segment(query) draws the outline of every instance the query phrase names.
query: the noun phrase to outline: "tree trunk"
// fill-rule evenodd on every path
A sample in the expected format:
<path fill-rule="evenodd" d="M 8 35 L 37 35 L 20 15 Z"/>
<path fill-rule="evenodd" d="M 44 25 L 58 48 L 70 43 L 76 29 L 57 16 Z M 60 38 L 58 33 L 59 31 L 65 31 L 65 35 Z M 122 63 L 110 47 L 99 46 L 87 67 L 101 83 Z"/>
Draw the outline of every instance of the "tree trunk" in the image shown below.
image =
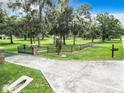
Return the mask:
<path fill-rule="evenodd" d="M 102 42 L 105 42 L 105 36 L 103 34 L 102 38 Z"/>
<path fill-rule="evenodd" d="M 35 43 L 35 37 L 33 35 L 33 43 Z"/>
<path fill-rule="evenodd" d="M 44 40 L 45 36 L 44 32 L 43 34 L 42 32 L 42 40 Z"/>
<path fill-rule="evenodd" d="M 62 35 L 60 35 L 59 45 L 57 45 L 58 47 L 58 54 L 59 56 L 62 48 Z"/>
<path fill-rule="evenodd" d="M 33 44 L 33 41 L 31 36 L 30 39 L 30 44 Z"/>
<path fill-rule="evenodd" d="M 62 35 L 60 35 L 60 43 L 62 46 Z"/>
<path fill-rule="evenodd" d="M 92 44 L 94 41 L 94 37 L 92 35 Z"/>
<path fill-rule="evenodd" d="M 63 37 L 63 45 L 66 45 L 65 36 L 64 34 Z"/>
<path fill-rule="evenodd" d="M 38 36 L 38 47 L 40 47 L 40 36 Z"/>
<path fill-rule="evenodd" d="M 56 36 L 54 34 L 53 39 L 53 44 L 56 45 Z"/>
<path fill-rule="evenodd" d="M 10 32 L 10 44 L 13 44 L 13 39 L 12 32 Z"/>
<path fill-rule="evenodd" d="M 104 42 L 106 38 L 105 30 L 103 28 L 102 35 L 102 42 Z"/>
<path fill-rule="evenodd" d="M 32 33 L 30 33 L 30 44 L 33 44 L 32 35 Z"/>
<path fill-rule="evenodd" d="M 25 34 L 24 36 L 24 40 L 27 40 L 27 35 Z"/>
<path fill-rule="evenodd" d="M 74 35 L 73 38 L 73 45 L 75 45 L 76 37 L 76 35 Z"/>

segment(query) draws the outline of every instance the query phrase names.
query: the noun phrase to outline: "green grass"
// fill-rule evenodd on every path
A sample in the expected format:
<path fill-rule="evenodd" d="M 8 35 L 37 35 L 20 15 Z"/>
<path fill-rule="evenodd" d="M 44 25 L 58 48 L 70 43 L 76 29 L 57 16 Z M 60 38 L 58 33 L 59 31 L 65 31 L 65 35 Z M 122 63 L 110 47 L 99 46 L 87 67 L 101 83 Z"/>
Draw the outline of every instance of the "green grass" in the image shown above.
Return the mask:
<path fill-rule="evenodd" d="M 40 56 L 53 59 L 62 60 L 72 60 L 70 59 L 79 60 L 118 60 L 122 59 L 124 55 L 123 54 L 123 50 L 121 41 L 118 39 L 113 39 L 115 40 L 108 41 L 104 43 L 100 43 L 99 40 L 95 40 L 96 43 L 94 47 L 92 47 L 86 48 L 80 51 L 76 51 L 72 53 L 71 52 L 65 53 L 61 53 L 61 55 L 59 56 L 55 53 L 48 53 L 48 54 L 45 52 L 40 54 Z M 14 40 L 15 43 L 13 44 L 9 44 L 9 40 L 0 40 L 0 47 L 4 47 L 7 53 L 17 53 L 17 46 L 22 45 L 24 44 L 29 45 L 30 41 L 29 40 L 25 41 L 21 39 L 17 39 L 19 40 Z M 45 38 L 45 40 L 41 41 L 41 46 L 44 47 L 54 47 L 52 38 Z M 115 52 L 115 56 L 113 59 L 111 56 L 111 50 L 112 44 L 115 44 L 115 47 L 120 48 L 118 49 L 120 50 Z M 90 40 L 84 40 L 79 38 L 76 40 L 76 44 L 82 44 L 87 43 L 92 41 Z M 73 40 L 66 40 L 66 44 L 68 45 L 72 45 L 73 44 Z M 62 54 L 64 54 L 68 57 L 61 57 Z M 68 50 L 71 48 L 65 47 L 64 46 L 64 50 L 66 48 Z"/>
<path fill-rule="evenodd" d="M 4 63 L 6 64 L 0 64 L 0 91 L 2 91 L 3 86 L 7 84 L 10 84 L 16 80 L 23 75 L 26 75 L 33 78 L 34 80 L 19 93 L 53 93 L 52 89 L 50 88 L 47 82 L 41 73 L 42 72 L 32 69 L 23 67 L 18 65 L 14 65 L 9 63 Z"/>
<path fill-rule="evenodd" d="M 30 45 L 30 41 L 28 40 L 19 39 L 15 39 L 14 42 L 14 44 L 10 44 L 10 40 L 0 40 L 0 47 L 4 47 L 6 52 L 9 53 L 17 53 L 17 46 L 24 45 L 24 44 L 29 45 Z M 42 42 L 41 40 L 41 45 L 45 46 L 50 45 L 51 45 L 53 41 L 51 40 L 53 39 L 49 39 L 48 38 L 44 39 Z M 36 43 L 37 45 L 37 42 L 33 42 Z"/>
<path fill-rule="evenodd" d="M 8 53 L 17 53 L 17 46 L 24 45 L 22 44 L 30 45 L 30 41 L 28 40 L 24 41 L 26 40 L 20 39 L 16 39 L 15 41 L 14 39 L 14 44 L 10 44 L 10 40 L 0 40 L 0 47 L 4 47 L 5 48 L 5 52 Z M 41 41 L 41 46 L 44 47 L 54 47 L 52 38 L 45 38 L 45 39 Z M 87 40 L 77 39 L 76 44 L 81 44 L 89 42 L 91 42 L 91 40 Z M 68 45 L 73 44 L 73 40 L 66 40 L 66 42 Z M 36 44 L 38 43 L 36 42 L 35 42 Z"/>
<path fill-rule="evenodd" d="M 42 54 L 43 57 L 54 59 L 61 60 L 72 60 L 70 59 L 79 60 L 121 60 L 123 57 L 123 49 L 121 41 L 118 39 L 114 40 L 113 40 L 102 43 L 96 42 L 95 46 L 93 47 L 89 47 L 84 49 L 80 51 L 76 51 L 72 53 L 60 53 L 62 54 L 60 55 L 56 55 L 55 53 Z M 118 47 L 119 51 L 115 51 L 114 58 L 112 58 L 111 47 L 112 49 L 112 44 L 114 44 L 117 49 Z M 64 55 L 68 56 L 63 58 L 61 55 Z"/>

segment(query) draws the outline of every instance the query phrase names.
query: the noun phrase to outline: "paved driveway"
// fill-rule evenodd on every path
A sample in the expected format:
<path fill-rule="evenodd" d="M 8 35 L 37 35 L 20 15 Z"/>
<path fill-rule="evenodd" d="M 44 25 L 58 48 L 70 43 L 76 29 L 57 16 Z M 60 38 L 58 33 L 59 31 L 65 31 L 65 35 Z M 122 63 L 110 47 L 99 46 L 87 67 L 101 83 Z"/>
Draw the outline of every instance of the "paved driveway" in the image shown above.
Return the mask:
<path fill-rule="evenodd" d="M 56 93 L 124 93 L 124 62 L 122 61 L 116 61 L 110 62 L 112 61 L 100 62 L 91 62 L 67 61 L 60 61 L 50 60 L 42 58 L 29 55 L 14 55 L 16 56 L 7 57 L 6 60 L 15 64 L 23 65 L 24 66 L 34 68 L 40 70 L 41 70 L 44 75 L 55 92 Z"/>

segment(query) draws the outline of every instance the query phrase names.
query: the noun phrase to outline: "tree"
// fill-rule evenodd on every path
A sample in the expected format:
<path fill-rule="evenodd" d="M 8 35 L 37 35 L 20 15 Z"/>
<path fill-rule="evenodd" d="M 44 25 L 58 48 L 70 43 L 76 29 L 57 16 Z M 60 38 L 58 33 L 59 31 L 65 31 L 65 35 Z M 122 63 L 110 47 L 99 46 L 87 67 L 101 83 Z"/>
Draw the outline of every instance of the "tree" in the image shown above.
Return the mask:
<path fill-rule="evenodd" d="M 7 16 L 6 12 L 2 9 L 2 3 L 0 3 L 0 33 L 3 34 L 4 34 L 5 24 L 5 17 Z"/>
<path fill-rule="evenodd" d="M 55 33 L 58 37 L 59 35 L 59 37 L 61 41 L 61 43 L 63 38 L 63 43 L 65 46 L 65 37 L 69 32 L 69 23 L 71 20 L 72 8 L 67 6 L 66 8 L 65 6 L 65 9 L 60 15 L 57 20 L 57 25 L 56 23 L 55 30 L 56 28 L 54 35 Z"/>
<path fill-rule="evenodd" d="M 4 31 L 6 31 L 3 33 L 10 36 L 10 43 L 13 44 L 14 43 L 13 40 L 13 35 L 16 30 L 17 26 L 16 28 L 16 17 L 14 16 L 6 16 L 5 21 L 5 27 L 6 27 Z"/>
<path fill-rule="evenodd" d="M 43 14 L 43 10 L 45 6 L 49 7 L 50 6 L 51 8 L 52 4 L 52 0 L 32 0 L 31 4 L 32 3 L 33 4 L 37 3 L 39 7 L 38 12 L 39 10 L 39 29 L 38 29 L 40 33 L 38 34 L 38 46 L 40 46 L 40 34 L 42 35 L 42 39 L 44 39 L 44 38 L 45 33 L 44 35 L 45 31 L 43 31 L 43 29 L 45 25 L 41 23 L 44 23 L 44 21 L 43 17 L 44 19 Z"/>
<path fill-rule="evenodd" d="M 64 29 L 59 33 L 62 35 L 63 41 L 63 45 L 66 45 L 65 38 L 66 40 L 66 37 L 70 32 L 69 24 L 72 20 L 72 15 L 71 17 L 73 9 L 72 8 L 67 6 L 65 9 L 64 14 L 63 12 L 61 19 L 62 17 L 61 23 L 63 24 L 60 24 L 61 29 Z"/>
<path fill-rule="evenodd" d="M 91 12 L 90 14 L 91 6 L 88 4 L 84 4 L 80 6 L 73 15 L 74 15 L 72 23 L 73 27 L 72 28 L 73 40 L 73 44 L 75 44 L 76 36 L 77 35 L 79 34 L 80 36 L 86 34 L 84 33 L 88 33 L 89 32 L 87 28 L 89 28 L 87 24 L 90 23 L 91 19 Z"/>
<path fill-rule="evenodd" d="M 26 17 L 19 17 L 21 18 L 17 18 L 16 25 L 16 27 L 18 27 L 15 32 L 15 35 L 18 37 L 23 37 L 25 41 L 26 39 L 27 41 L 28 34 L 27 27 L 26 22 L 27 24 L 26 20 L 27 21 Z"/>
<path fill-rule="evenodd" d="M 64 46 L 66 44 L 65 39 L 66 41 L 66 36 L 68 35 L 70 27 L 69 29 L 69 23 L 71 20 L 71 15 L 73 11 L 73 9 L 66 4 L 68 3 L 63 4 L 61 0 L 60 0 L 58 4 L 59 5 L 56 5 L 53 9 L 52 13 L 51 14 L 53 15 L 50 15 L 50 20 L 52 24 L 52 27 L 50 33 L 52 35 L 54 35 L 54 43 L 56 46 L 55 41 L 56 41 L 55 38 L 56 37 L 60 36 L 59 37 L 61 40 L 61 44 L 63 40 L 63 42 Z"/>
<path fill-rule="evenodd" d="M 78 19 L 76 14 L 74 14 L 72 15 L 73 19 L 70 24 L 71 32 L 73 36 L 73 45 L 75 45 L 76 37 L 77 34 L 78 36 L 80 29 L 81 31 L 81 25 Z"/>
<path fill-rule="evenodd" d="M 99 34 L 99 25 L 97 23 L 95 18 L 92 18 L 87 24 L 86 28 L 88 32 L 88 34 L 86 34 L 90 37 L 88 38 L 91 38 L 93 44 L 95 37 L 96 39 Z"/>
<path fill-rule="evenodd" d="M 52 35 L 53 35 L 53 44 L 57 45 L 56 44 L 56 37 L 57 33 L 55 32 L 57 32 L 58 24 L 58 20 L 61 14 L 61 12 L 59 8 L 59 6 L 54 6 L 51 12 L 51 14 L 50 12 L 47 18 L 48 20 L 47 21 L 49 25 L 50 29 L 50 30 L 49 34 Z"/>
<path fill-rule="evenodd" d="M 26 16 L 27 20 L 26 22 L 28 22 L 26 24 L 27 28 L 26 26 L 27 30 L 30 30 L 28 32 L 30 39 L 30 43 L 32 44 L 33 43 L 32 40 L 32 33 L 30 27 L 31 29 L 31 22 L 30 24 L 31 16 L 31 3 L 30 2 L 32 1 L 28 0 L 22 2 L 22 0 L 17 0 L 13 2 L 9 2 L 8 5 L 8 7 L 13 9 L 14 10 L 18 11 L 21 10 L 23 15 L 23 12 Z M 26 36 L 26 35 L 25 34 L 25 36 Z"/>
<path fill-rule="evenodd" d="M 90 20 L 91 16 L 90 10 L 92 9 L 91 5 L 88 4 L 84 4 L 80 6 L 77 10 L 77 12 L 78 16 L 82 16 L 79 18 L 85 18 Z"/>
<path fill-rule="evenodd" d="M 99 21 L 100 28 L 100 32 L 101 38 L 103 42 L 107 39 L 110 40 L 111 38 L 112 37 L 113 37 L 115 33 L 117 33 L 120 28 L 121 28 L 120 21 L 114 17 L 114 16 L 107 13 L 100 13 L 102 14 L 98 14 L 97 17 L 96 16 L 98 23 Z"/>
<path fill-rule="evenodd" d="M 5 12 L 3 10 L 1 6 L 1 3 L 0 5 L 0 23 L 3 23 L 4 21 Z"/>

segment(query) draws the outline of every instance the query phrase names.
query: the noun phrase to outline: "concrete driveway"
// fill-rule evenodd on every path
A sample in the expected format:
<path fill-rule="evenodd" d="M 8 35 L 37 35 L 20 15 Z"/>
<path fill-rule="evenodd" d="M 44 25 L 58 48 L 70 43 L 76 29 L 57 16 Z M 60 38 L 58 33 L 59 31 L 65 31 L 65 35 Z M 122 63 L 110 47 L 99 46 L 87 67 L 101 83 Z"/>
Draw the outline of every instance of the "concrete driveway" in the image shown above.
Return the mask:
<path fill-rule="evenodd" d="M 94 62 L 96 61 L 90 62 L 92 61 L 86 62 L 87 61 L 82 62 L 78 61 L 58 61 L 46 59 L 29 55 L 14 55 L 16 56 L 7 57 L 6 60 L 12 63 L 22 65 L 28 67 L 34 68 L 40 70 L 44 75 L 55 92 L 56 93 L 124 93 L 124 62 L 122 61 L 105 61 L 107 62 L 100 61 Z M 38 92 L 40 93 L 40 91 Z"/>

